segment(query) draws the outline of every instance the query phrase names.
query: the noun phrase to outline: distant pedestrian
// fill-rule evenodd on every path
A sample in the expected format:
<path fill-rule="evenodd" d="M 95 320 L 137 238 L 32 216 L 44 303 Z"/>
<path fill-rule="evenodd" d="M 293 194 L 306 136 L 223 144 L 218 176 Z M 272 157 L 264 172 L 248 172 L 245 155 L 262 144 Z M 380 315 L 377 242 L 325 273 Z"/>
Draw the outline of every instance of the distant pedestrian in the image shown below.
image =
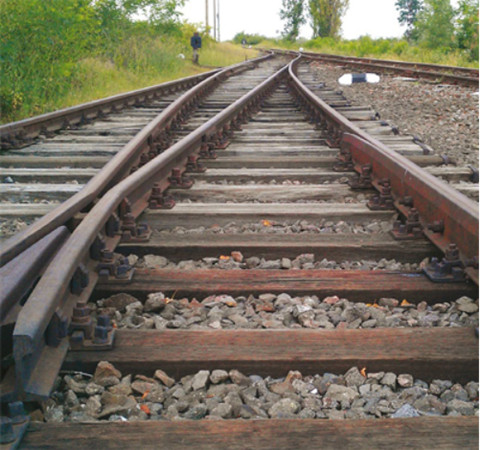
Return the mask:
<path fill-rule="evenodd" d="M 193 62 L 198 65 L 199 55 L 198 51 L 202 46 L 202 41 L 201 37 L 198 32 L 195 32 L 193 36 L 191 38 L 191 46 L 193 49 Z"/>
<path fill-rule="evenodd" d="M 243 38 L 241 43 L 242 45 L 243 48 L 244 46 L 244 49 L 247 44 L 247 42 L 245 38 Z"/>

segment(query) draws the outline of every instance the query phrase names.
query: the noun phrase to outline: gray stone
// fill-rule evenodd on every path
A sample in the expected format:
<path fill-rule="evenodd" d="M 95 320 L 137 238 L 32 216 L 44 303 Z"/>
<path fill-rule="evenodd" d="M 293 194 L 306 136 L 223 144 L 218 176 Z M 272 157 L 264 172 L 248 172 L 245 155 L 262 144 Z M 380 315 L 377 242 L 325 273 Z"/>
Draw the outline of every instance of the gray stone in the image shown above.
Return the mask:
<path fill-rule="evenodd" d="M 128 416 L 132 410 L 136 408 L 137 403 L 133 397 L 115 396 L 115 402 L 113 397 L 108 404 L 106 404 L 101 412 L 98 416 L 98 418 L 104 418 L 108 417 L 113 414 L 126 415 Z M 103 404 L 104 397 L 107 392 L 102 395 L 102 402 Z"/>
<path fill-rule="evenodd" d="M 64 380 L 69 389 L 73 391 L 74 393 L 79 394 L 85 394 L 86 390 L 87 384 L 86 382 L 78 382 L 73 378 L 71 376 L 67 375 L 68 376 L 65 376 Z"/>
<path fill-rule="evenodd" d="M 364 396 L 364 395 L 368 394 L 371 390 L 371 385 L 369 384 L 365 384 L 358 387 L 360 395 Z"/>
<path fill-rule="evenodd" d="M 162 403 L 165 399 L 165 394 L 161 387 L 158 386 L 151 390 L 152 391 L 147 391 L 146 394 L 145 400 L 149 402 L 156 403 Z"/>
<path fill-rule="evenodd" d="M 265 302 L 273 302 L 278 297 L 274 294 L 270 293 L 267 293 L 259 295 L 259 300 L 261 300 Z M 282 293 L 281 295 L 283 295 Z"/>
<path fill-rule="evenodd" d="M 251 381 L 250 379 L 239 371 L 234 369 L 229 372 L 229 376 L 233 383 L 234 383 L 240 386 L 250 386 L 252 382 Z"/>
<path fill-rule="evenodd" d="M 206 387 L 210 374 L 210 372 L 206 370 L 202 370 L 197 373 L 194 377 L 192 381 L 192 389 L 194 390 L 198 390 Z"/>
<path fill-rule="evenodd" d="M 152 255 L 145 255 L 143 259 L 144 259 L 145 265 L 149 268 L 156 268 L 154 267 L 161 268 L 167 266 L 169 262 L 168 259 L 162 256 Z"/>
<path fill-rule="evenodd" d="M 161 293 L 157 293 L 149 294 L 144 306 L 144 312 L 149 312 L 156 313 L 160 311 L 165 307 L 166 303 L 165 297 L 163 293 L 159 292 Z"/>
<path fill-rule="evenodd" d="M 66 405 L 70 408 L 72 408 L 79 405 L 79 401 L 77 396 L 72 390 L 68 390 L 64 401 Z"/>
<path fill-rule="evenodd" d="M 184 416 L 186 419 L 195 420 L 199 420 L 205 417 L 207 413 L 207 406 L 204 404 L 199 404 L 195 406 L 194 406 L 186 412 Z"/>
<path fill-rule="evenodd" d="M 456 301 L 456 306 L 458 310 L 464 312 L 468 314 L 472 314 L 478 311 L 478 305 L 473 302 L 475 301 L 465 296 L 463 297 L 462 297 Z"/>
<path fill-rule="evenodd" d="M 307 305 L 303 305 L 299 304 L 301 305 L 295 305 L 292 312 L 294 317 L 296 318 L 305 313 L 311 311 L 313 312 L 312 307 Z"/>
<path fill-rule="evenodd" d="M 375 319 L 371 319 L 364 321 L 361 325 L 363 329 L 374 328 L 377 324 L 377 320 Z"/>
<path fill-rule="evenodd" d="M 412 387 L 414 382 L 413 376 L 412 376 L 408 374 L 399 374 L 397 378 L 397 382 L 400 387 L 405 388 Z"/>
<path fill-rule="evenodd" d="M 305 408 L 299 412 L 297 416 L 300 419 L 313 419 L 316 417 L 316 413 L 314 410 L 306 408 Z"/>
<path fill-rule="evenodd" d="M 214 384 L 218 384 L 227 380 L 228 380 L 229 376 L 228 372 L 227 372 L 223 370 L 213 370 L 211 374 L 210 375 L 210 381 Z"/>
<path fill-rule="evenodd" d="M 151 392 L 152 390 L 157 389 L 158 385 L 157 384 L 144 381 L 140 380 L 136 380 L 131 384 L 131 388 L 134 392 L 138 394 L 143 395 L 147 392 Z"/>
<path fill-rule="evenodd" d="M 226 418 L 230 418 L 232 413 L 232 407 L 230 404 L 226 403 L 219 403 L 210 413 L 210 415 L 220 417 L 226 419 Z"/>
<path fill-rule="evenodd" d="M 366 379 L 360 372 L 357 367 L 352 367 L 352 368 L 348 370 L 344 376 L 346 384 L 349 388 L 353 386 L 357 387 L 365 383 Z"/>
<path fill-rule="evenodd" d="M 281 261 L 279 260 L 269 260 L 267 261 L 262 261 L 259 266 L 259 269 L 272 270 L 280 269 L 282 268 Z"/>
<path fill-rule="evenodd" d="M 128 316 L 139 315 L 141 315 L 143 311 L 143 304 L 139 301 L 137 301 L 126 306 L 126 310 L 125 314 Z"/>
<path fill-rule="evenodd" d="M 474 415 L 474 406 L 472 403 L 456 399 L 452 399 L 454 400 L 449 401 L 447 405 L 447 413 L 456 412 L 464 416 L 470 416 Z"/>
<path fill-rule="evenodd" d="M 331 384 L 328 388 L 325 394 L 325 397 L 340 402 L 345 401 L 350 403 L 359 396 L 358 392 L 352 388 L 335 384 Z"/>
<path fill-rule="evenodd" d="M 380 381 L 381 384 L 390 387 L 393 391 L 394 389 L 395 391 L 397 378 L 395 374 L 388 371 Z"/>
<path fill-rule="evenodd" d="M 381 306 L 393 308 L 397 306 L 398 306 L 399 302 L 397 299 L 389 298 L 381 298 L 380 300 L 379 298 L 378 304 Z"/>
<path fill-rule="evenodd" d="M 88 383 L 85 389 L 85 393 L 90 396 L 94 395 L 101 394 L 105 391 L 105 388 L 102 386 L 95 384 L 97 383 L 92 382 L 90 383 Z"/>
<path fill-rule="evenodd" d="M 244 419 L 261 418 L 268 418 L 268 416 L 266 412 L 262 409 L 258 407 L 254 406 L 246 405 L 242 404 L 240 408 L 238 416 Z"/>
<path fill-rule="evenodd" d="M 104 300 L 103 305 L 105 307 L 111 307 L 115 308 L 118 312 L 125 312 L 125 308 L 129 305 L 138 301 L 135 297 L 125 293 L 119 293 L 121 294 L 116 294 Z"/>
<path fill-rule="evenodd" d="M 418 410 L 430 414 L 439 415 L 443 415 L 446 409 L 446 405 L 442 402 L 435 396 L 429 394 L 415 401 L 413 406 Z"/>
<path fill-rule="evenodd" d="M 451 387 L 451 390 L 454 395 L 455 399 L 461 400 L 463 401 L 467 401 L 469 400 L 469 396 L 467 392 L 463 387 L 463 386 L 459 384 L 456 384 Z"/>
<path fill-rule="evenodd" d="M 477 382 L 470 382 L 465 385 L 465 389 L 467 392 L 470 400 L 474 400 L 474 399 L 478 398 L 479 394 L 478 392 L 479 390 L 479 383 Z"/>
<path fill-rule="evenodd" d="M 296 401 L 289 398 L 284 398 L 277 402 L 270 408 L 269 407 L 268 413 L 271 418 L 289 418 L 296 417 L 296 413 L 301 409 L 300 404 Z"/>
<path fill-rule="evenodd" d="M 165 386 L 170 387 L 171 387 L 175 384 L 175 380 L 167 375 L 163 370 L 159 369 L 155 371 L 154 377 L 162 382 Z"/>
<path fill-rule="evenodd" d="M 89 398 L 88 398 L 85 404 L 85 412 L 89 415 L 93 417 L 95 417 L 100 413 L 102 406 L 101 402 L 97 396 L 93 396 Z"/>
<path fill-rule="evenodd" d="M 429 387 L 430 392 L 435 395 L 440 395 L 446 390 L 452 387 L 453 383 L 451 381 L 447 380 L 433 380 Z"/>
<path fill-rule="evenodd" d="M 122 382 L 116 385 L 110 386 L 108 389 L 109 392 L 115 395 L 122 395 L 127 396 L 132 394 L 132 391 L 130 383 L 127 383 L 122 380 Z"/>

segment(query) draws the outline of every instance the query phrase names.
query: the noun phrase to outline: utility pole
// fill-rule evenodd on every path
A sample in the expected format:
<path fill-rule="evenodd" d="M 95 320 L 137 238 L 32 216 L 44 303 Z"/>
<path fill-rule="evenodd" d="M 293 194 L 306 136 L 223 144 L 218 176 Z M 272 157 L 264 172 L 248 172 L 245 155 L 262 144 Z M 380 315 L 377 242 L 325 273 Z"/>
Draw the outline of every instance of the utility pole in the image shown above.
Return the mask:
<path fill-rule="evenodd" d="M 205 0 L 205 29 L 206 33 L 209 33 L 208 29 L 209 25 L 209 0 Z"/>
<path fill-rule="evenodd" d="M 218 31 L 217 35 L 218 37 L 218 41 L 220 41 L 220 0 L 218 0 L 217 15 L 217 21 Z"/>
<path fill-rule="evenodd" d="M 213 29 L 214 33 L 213 36 L 216 41 L 217 39 L 217 23 L 216 18 L 217 20 L 216 11 L 216 0 L 213 0 Z"/>

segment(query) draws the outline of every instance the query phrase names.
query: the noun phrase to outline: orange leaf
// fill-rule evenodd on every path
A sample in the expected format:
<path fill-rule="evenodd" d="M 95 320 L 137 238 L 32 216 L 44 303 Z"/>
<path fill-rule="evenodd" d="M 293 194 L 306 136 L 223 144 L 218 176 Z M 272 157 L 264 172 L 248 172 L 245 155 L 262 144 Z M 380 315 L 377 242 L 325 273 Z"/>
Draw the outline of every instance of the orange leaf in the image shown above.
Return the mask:
<path fill-rule="evenodd" d="M 271 222 L 268 220 L 264 220 L 263 219 L 262 224 L 267 227 L 271 227 L 273 225 L 272 222 Z"/>
<path fill-rule="evenodd" d="M 366 367 L 362 368 L 360 372 L 362 376 L 366 378 L 367 377 L 366 372 L 366 368 L 364 368 Z"/>
<path fill-rule="evenodd" d="M 403 301 L 402 299 L 401 306 L 410 306 L 413 304 L 409 303 L 405 298 Z"/>
<path fill-rule="evenodd" d="M 140 407 L 140 409 L 148 415 L 151 415 L 151 412 L 148 406 L 144 404 L 143 403 Z"/>
<path fill-rule="evenodd" d="M 227 261 L 230 260 L 230 256 L 228 256 L 222 255 L 218 258 L 223 261 Z"/>
<path fill-rule="evenodd" d="M 143 400 L 147 397 L 150 392 L 148 389 L 147 391 L 145 391 L 141 398 Z"/>

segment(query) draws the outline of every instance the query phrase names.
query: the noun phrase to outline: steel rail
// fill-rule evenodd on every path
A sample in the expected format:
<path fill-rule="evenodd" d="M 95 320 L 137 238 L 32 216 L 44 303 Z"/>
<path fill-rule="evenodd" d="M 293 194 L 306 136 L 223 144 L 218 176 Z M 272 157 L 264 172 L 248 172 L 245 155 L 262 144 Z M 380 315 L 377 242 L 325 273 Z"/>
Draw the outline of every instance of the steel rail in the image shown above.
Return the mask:
<path fill-rule="evenodd" d="M 317 122 L 326 125 L 336 144 L 346 146 L 351 150 L 354 161 L 360 165 L 370 163 L 373 167 L 373 175 L 379 179 L 390 178 L 393 193 L 400 198 L 410 196 L 425 225 L 443 220 L 443 232 L 425 232 L 426 236 L 443 252 L 447 251 L 451 243 L 456 244 L 460 251 L 462 260 L 467 267 L 472 259 L 478 258 L 479 228 L 479 205 L 440 180 L 424 171 L 417 165 L 360 129 L 318 97 L 300 81 L 295 72 L 300 60 L 296 59 L 289 65 L 289 74 L 292 81 L 292 87 L 304 101 Z M 478 282 L 478 269 L 472 277 Z"/>
<path fill-rule="evenodd" d="M 360 57 L 310 52 L 303 52 L 303 54 L 310 56 L 316 56 L 327 59 L 330 58 L 334 59 L 335 58 L 341 61 L 351 61 L 363 63 L 390 65 L 411 69 L 430 70 L 440 72 L 454 72 L 466 74 L 478 78 L 479 74 L 479 70 L 475 68 L 434 64 L 404 61 Z"/>
<path fill-rule="evenodd" d="M 166 108 L 163 112 L 147 125 L 130 141 L 85 185 L 83 189 L 34 223 L 6 241 L 0 249 L 0 268 L 4 265 L 39 240 L 58 227 L 66 224 L 73 216 L 87 207 L 103 192 L 107 190 L 125 176 L 133 163 L 137 160 L 144 151 L 158 153 L 155 141 L 174 119 L 176 115 L 180 113 L 216 83 L 237 72 L 244 70 L 254 64 L 271 57 L 271 54 L 253 60 L 234 65 L 213 73 L 184 94 Z"/>
<path fill-rule="evenodd" d="M 217 115 L 113 187 L 96 203 L 55 256 L 19 313 L 13 333 L 13 352 L 15 363 L 16 394 L 24 399 L 38 399 L 47 396 L 54 381 L 59 365 L 66 353 L 66 336 L 61 336 L 56 347 L 46 347 L 45 333 L 58 308 L 71 310 L 78 297 L 69 292 L 69 283 L 81 263 L 95 263 L 90 258 L 89 250 L 100 234 L 108 235 L 105 229 L 108 220 L 119 210 L 126 199 L 132 202 L 144 199 L 149 195 L 154 184 L 162 180 L 166 181 L 173 168 L 183 167 L 191 154 L 199 151 L 201 147 L 226 126 L 232 126 L 258 108 L 261 101 L 280 81 L 287 72 L 287 65 Z M 92 282 L 84 290 L 93 290 Z M 45 370 L 45 366 L 54 367 L 49 371 Z M 84 292 L 87 299 L 89 294 Z"/>
<path fill-rule="evenodd" d="M 324 54 L 302 51 L 301 54 L 308 58 L 357 67 L 364 69 L 378 69 L 382 71 L 390 71 L 411 76 L 417 75 L 418 77 L 464 85 L 478 88 L 479 79 L 478 76 L 478 70 L 463 67 L 447 66 L 402 61 L 384 60 L 380 60 L 337 55 Z M 297 55 L 300 53 L 293 51 L 272 49 L 275 53 Z M 457 75 L 451 72 L 458 72 L 471 76 Z"/>

